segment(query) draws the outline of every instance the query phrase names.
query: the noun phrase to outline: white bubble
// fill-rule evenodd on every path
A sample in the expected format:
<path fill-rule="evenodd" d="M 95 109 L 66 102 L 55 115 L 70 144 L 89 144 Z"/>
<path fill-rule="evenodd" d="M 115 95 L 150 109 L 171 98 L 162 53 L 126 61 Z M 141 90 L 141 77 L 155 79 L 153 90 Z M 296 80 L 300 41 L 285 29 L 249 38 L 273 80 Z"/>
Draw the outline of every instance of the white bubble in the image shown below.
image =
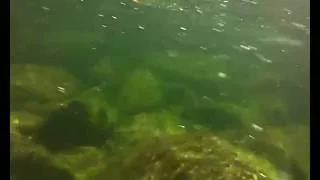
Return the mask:
<path fill-rule="evenodd" d="M 213 31 L 219 32 L 223 32 L 223 28 L 222 30 L 217 28 L 212 28 Z"/>
<path fill-rule="evenodd" d="M 146 29 L 145 28 L 144 26 L 139 25 L 138 28 L 142 30 Z"/>
<path fill-rule="evenodd" d="M 257 131 L 263 131 L 263 128 L 256 124 L 252 123 L 252 128 Z"/>
<path fill-rule="evenodd" d="M 50 8 L 46 7 L 47 6 L 42 6 L 41 8 L 46 11 L 50 11 Z"/>
<path fill-rule="evenodd" d="M 180 27 L 180 30 L 186 31 L 187 29 L 184 27 Z"/>
<path fill-rule="evenodd" d="M 183 125 L 177 125 L 181 128 L 185 128 L 185 126 Z"/>
<path fill-rule="evenodd" d="M 64 94 L 65 92 L 65 88 L 64 88 L 60 86 L 58 86 L 57 89 L 58 91 Z"/>
<path fill-rule="evenodd" d="M 204 50 L 205 52 L 207 49 L 207 47 L 201 46 L 200 45 L 200 49 Z"/>
<path fill-rule="evenodd" d="M 222 78 L 226 78 L 227 76 L 228 75 L 222 72 L 218 72 L 218 77 Z"/>
<path fill-rule="evenodd" d="M 104 15 L 99 13 L 98 16 L 100 17 L 104 17 Z"/>
<path fill-rule="evenodd" d="M 203 11 L 199 9 L 196 9 L 196 12 L 200 13 L 198 14 L 203 14 Z"/>

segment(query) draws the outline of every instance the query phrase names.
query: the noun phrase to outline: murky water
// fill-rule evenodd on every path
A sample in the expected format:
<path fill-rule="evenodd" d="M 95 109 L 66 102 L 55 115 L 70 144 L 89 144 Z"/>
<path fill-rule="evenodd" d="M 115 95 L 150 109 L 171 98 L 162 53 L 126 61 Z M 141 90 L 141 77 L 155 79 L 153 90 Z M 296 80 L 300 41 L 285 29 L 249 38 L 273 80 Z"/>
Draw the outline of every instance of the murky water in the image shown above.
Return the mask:
<path fill-rule="evenodd" d="M 309 179 L 309 28 L 309 0 L 260 1 L 256 0 L 112 0 L 105 1 L 73 0 L 68 1 L 54 0 L 43 0 L 21 1 L 11 0 L 10 35 L 11 66 L 10 95 L 11 177 L 18 180 L 57 179 L 67 180 L 72 179 L 80 180 L 121 179 L 187 180 L 222 179 L 226 180 L 247 179 L 285 179 L 300 180 Z"/>

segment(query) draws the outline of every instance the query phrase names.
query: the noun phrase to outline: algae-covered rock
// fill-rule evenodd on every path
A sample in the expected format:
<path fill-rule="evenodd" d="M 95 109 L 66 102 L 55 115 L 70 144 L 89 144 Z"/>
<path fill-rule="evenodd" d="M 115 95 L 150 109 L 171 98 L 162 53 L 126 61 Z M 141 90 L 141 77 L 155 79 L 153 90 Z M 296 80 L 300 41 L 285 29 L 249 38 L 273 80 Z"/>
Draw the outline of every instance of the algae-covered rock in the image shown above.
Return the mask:
<path fill-rule="evenodd" d="M 20 133 L 16 125 L 17 124 L 11 123 L 10 126 L 10 160 L 13 161 L 16 159 L 23 159 L 28 157 L 31 155 L 41 158 L 48 158 L 48 153 L 46 149 L 42 146 L 34 143 L 33 141 L 33 137 L 31 136 L 25 136 Z"/>
<path fill-rule="evenodd" d="M 66 100 L 63 100 L 59 101 L 42 102 L 34 101 L 28 101 L 20 102 L 19 104 L 15 103 L 11 108 L 11 111 L 15 111 L 13 112 L 20 111 L 26 111 L 32 114 L 35 114 L 40 116 L 44 118 L 48 117 L 50 113 L 65 105 L 68 101 Z"/>
<path fill-rule="evenodd" d="M 189 87 L 186 84 L 178 82 L 167 82 L 162 86 L 164 87 L 164 91 L 163 95 L 167 106 L 180 106 L 191 105 L 196 104 L 197 98 L 197 97 L 194 91 Z"/>
<path fill-rule="evenodd" d="M 116 174 L 114 179 L 125 179 L 128 177 L 133 180 L 137 179 L 171 180 L 190 179 L 194 180 L 213 179 L 243 179 L 247 180 L 270 179 L 282 179 L 290 176 L 286 173 L 278 171 L 268 160 L 262 158 L 231 144 L 224 140 L 212 134 L 186 134 L 182 135 L 170 136 L 155 139 L 139 147 L 133 156 L 129 157 L 124 164 L 124 168 L 117 172 L 113 172 Z"/>
<path fill-rule="evenodd" d="M 93 66 L 90 70 L 90 74 L 94 79 L 103 81 L 107 81 L 114 80 L 116 77 L 116 73 L 111 62 L 111 61 L 110 57 L 104 57 L 98 62 L 94 65 Z"/>
<path fill-rule="evenodd" d="M 23 136 L 18 130 L 14 123 L 10 123 L 10 164 L 11 170 L 10 175 L 16 180 L 41 180 L 45 179 L 52 180 L 56 179 L 67 180 L 72 180 L 74 179 L 72 175 L 64 169 L 60 167 L 53 164 L 51 160 L 50 153 L 42 146 L 33 142 L 33 136 Z"/>
<path fill-rule="evenodd" d="M 108 161 L 107 160 L 105 153 L 98 149 L 94 147 L 80 147 L 75 149 L 59 153 L 52 156 L 52 162 L 57 166 L 65 169 L 69 171 L 74 176 L 76 180 L 85 180 L 92 179 L 93 176 L 98 173 L 104 170 L 106 167 Z"/>
<path fill-rule="evenodd" d="M 193 107 L 186 107 L 182 113 L 181 116 L 188 122 L 192 124 L 199 124 L 204 126 L 213 130 L 217 130 L 219 131 L 228 129 L 233 128 L 241 129 L 246 125 L 242 123 L 242 122 L 238 113 L 226 108 L 222 105 L 217 104 L 214 104 L 210 105 L 204 105 Z"/>
<path fill-rule="evenodd" d="M 82 93 L 77 97 L 74 99 L 84 104 L 88 110 L 89 118 L 90 122 L 94 125 L 107 128 L 108 124 L 108 109 L 112 107 L 107 103 L 108 100 L 104 94 L 102 89 L 101 88 L 97 86 L 98 87 L 94 87 L 87 90 Z"/>
<path fill-rule="evenodd" d="M 133 72 L 129 74 L 127 79 L 124 83 L 124 85 L 121 92 L 120 91 L 119 104 L 120 108 L 128 112 L 150 109 L 154 108 L 158 106 L 162 103 L 162 90 L 160 86 L 160 83 L 152 72 L 147 69 L 138 69 Z"/>
<path fill-rule="evenodd" d="M 281 97 L 269 95 L 259 95 L 257 96 L 253 96 L 248 99 L 247 100 L 247 106 L 242 110 L 241 114 L 243 122 L 252 123 L 258 123 L 262 125 L 285 125 L 291 122 L 290 121 L 290 120 L 288 108 L 286 103 Z"/>
<path fill-rule="evenodd" d="M 70 73 L 62 69 L 55 67 L 45 66 L 30 64 L 13 64 L 10 68 L 10 81 L 11 99 L 25 99 L 30 97 L 36 98 L 42 100 L 60 100 L 71 96 L 75 94 L 78 89 L 79 84 L 77 79 Z"/>
<path fill-rule="evenodd" d="M 162 110 L 164 111 L 152 113 L 141 113 L 133 116 L 132 120 L 131 121 L 128 125 L 120 127 L 119 130 L 122 134 L 123 133 L 127 140 L 128 141 L 132 143 L 136 143 L 150 138 L 167 135 L 180 134 L 185 132 L 185 128 L 179 118 L 168 111 Z"/>
<path fill-rule="evenodd" d="M 191 80 L 203 81 L 207 81 L 222 82 L 229 78 L 228 75 L 228 71 L 227 70 L 231 68 L 229 66 L 228 68 L 229 60 L 222 60 L 213 56 L 201 54 L 184 53 L 177 56 L 171 57 L 165 54 L 153 54 L 151 59 L 145 62 L 153 68 L 158 69 L 170 74 L 183 78 L 187 78 Z M 219 72 L 227 75 L 225 78 L 219 77 Z"/>
<path fill-rule="evenodd" d="M 30 136 L 34 134 L 36 132 L 43 122 L 44 121 L 42 117 L 36 115 L 25 111 L 18 111 L 16 112 L 11 112 L 10 115 L 10 123 L 21 133 L 27 136 L 30 135 Z"/>
<path fill-rule="evenodd" d="M 273 145 L 285 152 L 286 154 L 292 161 L 296 167 L 288 167 L 297 173 L 303 174 L 310 177 L 310 128 L 306 126 L 293 124 L 287 126 L 279 128 L 280 127 L 265 127 L 263 133 L 257 134 L 258 133 L 253 134 L 256 138 L 256 139 Z M 266 147 L 263 151 L 267 151 Z M 299 173 L 297 170 L 303 171 Z M 281 162 L 284 164 L 286 162 Z"/>

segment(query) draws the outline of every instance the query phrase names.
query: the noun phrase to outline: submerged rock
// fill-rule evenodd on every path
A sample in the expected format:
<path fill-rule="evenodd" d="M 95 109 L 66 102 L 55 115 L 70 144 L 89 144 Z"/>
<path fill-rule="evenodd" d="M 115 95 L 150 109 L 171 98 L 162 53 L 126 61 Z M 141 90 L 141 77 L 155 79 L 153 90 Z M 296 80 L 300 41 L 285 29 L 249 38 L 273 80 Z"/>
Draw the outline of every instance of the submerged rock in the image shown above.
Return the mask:
<path fill-rule="evenodd" d="M 139 147 L 133 155 L 125 161 L 124 166 L 120 171 L 114 171 L 114 179 L 127 179 L 128 176 L 133 180 L 147 179 L 162 180 L 182 180 L 190 179 L 194 180 L 215 179 L 243 179 L 248 180 L 273 179 L 275 180 L 290 177 L 289 175 L 279 171 L 267 160 L 251 153 L 231 144 L 224 140 L 212 134 L 185 134 L 181 135 L 163 137 L 153 140 Z"/>
<path fill-rule="evenodd" d="M 105 153 L 102 151 L 94 147 L 80 147 L 75 149 L 59 153 L 52 156 L 52 160 L 53 164 L 57 165 L 57 166 L 65 169 L 72 174 L 73 174 L 76 180 L 85 180 L 92 179 L 93 176 L 98 173 L 104 170 L 105 170 L 107 163 L 107 159 Z"/>
<path fill-rule="evenodd" d="M 10 77 L 10 90 L 11 94 L 10 98 L 13 100 L 26 99 L 47 100 L 59 100 L 64 99 L 71 96 L 75 94 L 78 89 L 79 82 L 73 75 L 66 71 L 57 67 L 43 66 L 31 64 L 15 64 L 10 66 L 11 72 Z"/>
<path fill-rule="evenodd" d="M 127 79 L 125 82 L 119 97 L 119 108 L 124 110 L 126 112 L 133 112 L 147 110 L 154 108 L 162 104 L 162 90 L 160 86 L 160 82 L 158 80 L 152 72 L 146 69 L 138 69 L 133 72 L 129 74 Z"/>
<path fill-rule="evenodd" d="M 73 180 L 74 178 L 69 172 L 62 168 L 51 163 L 50 153 L 42 146 L 34 143 L 31 136 L 24 136 L 18 132 L 18 131 L 14 125 L 15 124 L 11 124 L 10 131 L 10 162 L 11 176 L 16 180 L 41 180 L 45 179 L 52 180 L 56 179 L 67 180 Z"/>
<path fill-rule="evenodd" d="M 193 124 L 198 124 L 203 125 L 213 130 L 217 130 L 219 131 L 234 128 L 240 129 L 244 127 L 244 125 L 241 120 L 238 114 L 223 106 L 213 105 L 209 105 L 211 106 L 203 106 L 189 107 L 185 108 L 181 115 L 185 120 Z"/>
<path fill-rule="evenodd" d="M 102 87 L 96 86 L 85 91 L 78 96 L 75 100 L 80 102 L 84 104 L 86 107 L 88 111 L 89 120 L 93 125 L 98 126 L 102 128 L 108 128 L 110 119 L 109 116 L 109 110 L 111 107 L 108 103 L 108 99 L 105 95 L 104 93 L 104 89 Z M 113 122 L 117 120 L 111 118 Z"/>
<path fill-rule="evenodd" d="M 94 65 L 93 66 L 89 71 L 90 75 L 96 80 L 104 81 L 113 80 L 116 78 L 116 73 L 113 66 L 111 62 L 111 58 L 109 57 L 104 57 L 98 62 Z"/>
<path fill-rule="evenodd" d="M 183 78 L 186 78 L 190 80 L 203 81 L 223 82 L 227 79 L 221 79 L 218 75 L 219 72 L 228 72 L 229 66 L 227 70 L 227 67 L 230 61 L 222 60 L 218 59 L 213 56 L 197 53 L 184 53 L 180 55 L 175 57 L 170 57 L 164 54 L 152 54 L 150 60 L 146 61 L 147 64 L 153 68 L 161 70 L 164 72 Z"/>
<path fill-rule="evenodd" d="M 36 115 L 28 112 L 23 111 L 20 111 L 16 112 L 11 112 L 10 115 L 10 122 L 18 131 L 24 135 L 28 136 L 28 135 L 32 136 L 39 128 L 43 122 L 44 121 L 42 117 Z"/>
<path fill-rule="evenodd" d="M 247 124 L 256 123 L 262 125 L 271 125 L 282 126 L 290 124 L 290 119 L 288 107 L 286 101 L 284 101 L 282 97 L 271 95 L 258 95 L 250 97 L 246 102 L 247 106 L 242 109 L 242 112 L 238 112 L 244 122 L 249 123 Z"/>
<path fill-rule="evenodd" d="M 124 138 L 130 143 L 135 144 L 148 139 L 156 137 L 168 135 L 181 134 L 185 132 L 186 130 L 179 118 L 168 111 L 164 111 L 152 113 L 141 113 L 133 116 L 130 123 L 119 128 L 119 132 L 123 134 Z"/>

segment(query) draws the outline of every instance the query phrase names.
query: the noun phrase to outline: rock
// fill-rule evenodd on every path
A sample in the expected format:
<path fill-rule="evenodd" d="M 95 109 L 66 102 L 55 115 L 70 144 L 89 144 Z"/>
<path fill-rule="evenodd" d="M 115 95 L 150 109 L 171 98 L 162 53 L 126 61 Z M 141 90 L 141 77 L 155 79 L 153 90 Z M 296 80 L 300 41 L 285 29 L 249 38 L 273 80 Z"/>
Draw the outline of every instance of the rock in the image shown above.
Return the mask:
<path fill-rule="evenodd" d="M 28 101 L 22 102 L 18 104 L 15 104 L 13 108 L 12 106 L 11 109 L 13 111 L 26 111 L 32 114 L 35 114 L 40 116 L 46 118 L 50 115 L 49 114 L 61 107 L 65 105 L 68 101 L 66 100 L 63 100 L 59 101 L 42 102 L 32 101 Z"/>
<path fill-rule="evenodd" d="M 123 125 L 119 127 L 119 132 L 122 133 L 126 140 L 131 143 L 135 144 L 139 142 L 150 138 L 162 136 L 167 135 L 180 134 L 185 132 L 185 128 L 178 116 L 173 115 L 169 111 L 163 110 L 163 111 L 152 113 L 141 113 L 133 116 L 131 122 L 127 125 Z"/>
<path fill-rule="evenodd" d="M 16 159 L 24 159 L 32 155 L 36 156 L 40 158 L 44 158 L 44 159 L 48 158 L 49 154 L 45 148 L 43 146 L 36 144 L 32 141 L 33 137 L 31 136 L 24 136 L 18 131 L 14 125 L 11 125 L 10 134 L 10 160 L 13 161 Z"/>
<path fill-rule="evenodd" d="M 160 83 L 152 72 L 146 69 L 138 69 L 133 72 L 129 74 L 127 80 L 125 81 L 119 96 L 119 108 L 124 110 L 126 112 L 132 112 L 148 110 L 158 107 L 162 102 L 162 90 L 160 86 Z"/>
<path fill-rule="evenodd" d="M 73 95 L 77 92 L 79 83 L 77 79 L 73 75 L 66 71 L 57 67 L 43 66 L 31 64 L 11 64 L 10 84 L 11 100 L 23 100 L 27 99 L 46 100 L 59 100 L 67 98 Z"/>
<path fill-rule="evenodd" d="M 58 153 L 53 156 L 52 162 L 57 166 L 65 169 L 72 174 L 73 174 L 76 180 L 83 180 L 92 179 L 93 176 L 98 173 L 105 170 L 107 163 L 108 162 L 105 154 L 100 150 L 94 147 L 80 147 L 78 148 Z"/>
<path fill-rule="evenodd" d="M 75 180 L 75 179 L 69 172 L 64 169 L 55 166 L 45 159 L 41 159 L 35 158 L 32 154 L 31 156 L 24 159 L 18 159 L 12 162 L 13 173 L 12 176 L 13 176 L 15 180 L 44 180 L 42 179 L 53 180 L 57 179 L 66 180 Z"/>
<path fill-rule="evenodd" d="M 241 117 L 242 121 L 248 123 L 248 124 L 255 123 L 263 126 L 264 125 L 271 125 L 282 126 L 286 125 L 290 123 L 290 118 L 287 103 L 280 97 L 271 95 L 267 95 L 261 94 L 263 95 L 258 95 L 250 97 L 251 98 L 246 100 L 246 106 L 243 106 L 242 111 L 243 112 L 239 112 Z"/>
<path fill-rule="evenodd" d="M 298 179 L 306 179 L 306 175 L 310 180 L 310 172 L 309 174 L 310 166 L 310 131 L 309 127 L 295 124 L 291 124 L 284 127 L 278 128 L 280 127 L 274 127 L 270 126 L 264 128 L 264 133 L 256 136 L 257 140 L 259 140 L 268 143 L 268 148 L 264 148 L 263 152 L 264 151 L 268 150 L 271 145 L 275 146 L 285 152 L 286 156 L 288 156 L 290 161 L 284 161 L 280 162 L 283 166 L 288 166 L 285 168 L 289 169 L 301 177 Z M 276 158 L 280 161 L 281 158 Z"/>
<path fill-rule="evenodd" d="M 63 180 L 74 180 L 73 176 L 68 172 L 60 167 L 56 166 L 51 163 L 50 153 L 42 146 L 34 143 L 31 136 L 26 137 L 19 133 L 14 124 L 11 123 L 10 132 L 10 159 L 11 175 L 14 179 L 19 180 L 42 180 L 44 179 L 53 180 L 57 178 Z"/>
<path fill-rule="evenodd" d="M 190 105 L 191 104 L 195 104 L 197 99 L 196 95 L 189 87 L 182 83 L 169 83 L 171 82 L 164 84 L 164 94 L 163 96 L 168 106 L 177 106 L 175 105 L 185 106 L 186 104 Z"/>
<path fill-rule="evenodd" d="M 71 101 L 71 102 L 55 111 L 51 113 L 47 120 L 45 122 L 39 129 L 36 135 L 35 140 L 49 149 L 53 151 L 57 151 L 70 148 L 89 145 L 95 146 L 99 146 L 104 144 L 106 138 L 109 134 L 108 130 L 110 130 L 92 123 L 90 120 L 90 115 L 87 107 L 84 103 L 77 101 Z"/>
<path fill-rule="evenodd" d="M 15 112 L 11 112 L 10 115 L 10 123 L 12 123 L 12 127 L 13 126 L 22 134 L 26 136 L 32 136 L 39 128 L 43 122 L 44 121 L 42 117 L 36 115 L 25 111 L 19 111 Z"/>
<path fill-rule="evenodd" d="M 197 81 L 206 81 L 223 82 L 227 79 L 221 79 L 218 75 L 219 72 L 228 72 L 229 66 L 227 70 L 228 62 L 230 61 L 217 59 L 213 56 L 208 55 L 204 54 L 184 53 L 177 56 L 171 57 L 164 54 L 152 54 L 150 60 L 146 61 L 147 64 L 153 68 L 158 69 L 173 75 L 178 76 L 182 79 L 186 78 L 190 80 Z"/>
<path fill-rule="evenodd" d="M 103 94 L 103 89 L 98 86 L 89 89 L 85 91 L 78 96 L 74 100 L 78 101 L 84 104 L 86 107 L 88 111 L 89 119 L 90 121 L 93 125 L 107 128 L 108 124 L 108 110 L 110 106 L 107 102 L 107 97 Z"/>
<path fill-rule="evenodd" d="M 93 66 L 90 70 L 90 75 L 91 75 L 93 79 L 103 81 L 101 82 L 107 81 L 111 81 L 116 79 L 116 73 L 111 62 L 111 58 L 109 57 L 104 57 L 98 62 L 94 65 Z"/>
<path fill-rule="evenodd" d="M 111 177 L 115 176 L 115 179 L 125 179 L 129 176 L 132 180 L 139 179 L 169 180 L 186 179 L 200 180 L 207 179 L 245 179 L 249 180 L 268 179 L 282 179 L 286 177 L 290 177 L 290 175 L 278 170 L 267 160 L 231 144 L 217 136 L 210 134 L 185 134 L 158 138 L 139 146 L 132 156 L 126 159 L 124 163 L 124 167 L 110 176 Z"/>
<path fill-rule="evenodd" d="M 246 125 L 242 123 L 242 122 L 240 117 L 238 113 L 233 111 L 222 105 L 218 104 L 213 104 L 209 105 L 203 105 L 192 107 L 186 107 L 184 110 L 181 115 L 185 120 L 186 121 L 191 124 L 199 124 L 211 129 L 211 130 L 222 131 L 228 129 L 233 129 L 235 128 L 240 129 L 244 127 Z"/>

